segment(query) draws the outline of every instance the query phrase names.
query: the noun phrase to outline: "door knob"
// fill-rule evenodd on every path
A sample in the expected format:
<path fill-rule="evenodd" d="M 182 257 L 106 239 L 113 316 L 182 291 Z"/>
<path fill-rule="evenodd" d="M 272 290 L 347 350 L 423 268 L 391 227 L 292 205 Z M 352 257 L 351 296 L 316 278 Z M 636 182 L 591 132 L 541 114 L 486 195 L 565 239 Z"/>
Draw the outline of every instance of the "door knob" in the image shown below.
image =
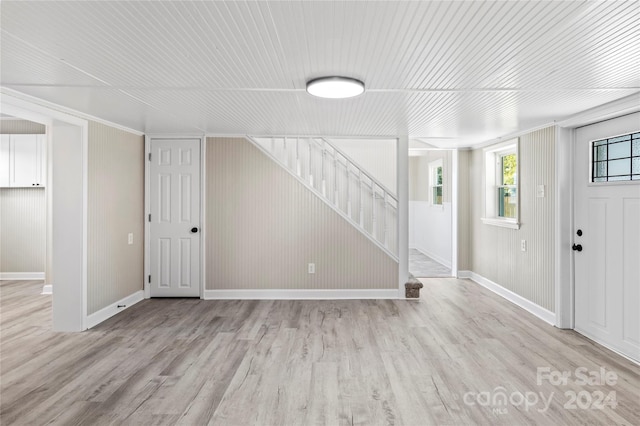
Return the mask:
<path fill-rule="evenodd" d="M 573 244 L 572 249 L 575 251 L 581 252 L 582 250 L 583 249 L 581 244 Z"/>
<path fill-rule="evenodd" d="M 196 233 L 198 232 L 198 228 L 197 227 L 193 227 L 192 229 L 191 227 L 191 233 Z"/>

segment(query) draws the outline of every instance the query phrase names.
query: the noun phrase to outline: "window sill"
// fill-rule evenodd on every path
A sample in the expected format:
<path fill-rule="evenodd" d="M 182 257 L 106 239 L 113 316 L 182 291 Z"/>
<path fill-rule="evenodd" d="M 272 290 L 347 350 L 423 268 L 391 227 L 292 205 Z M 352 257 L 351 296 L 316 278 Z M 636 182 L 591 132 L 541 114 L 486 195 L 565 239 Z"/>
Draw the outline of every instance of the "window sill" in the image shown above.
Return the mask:
<path fill-rule="evenodd" d="M 520 228 L 520 224 L 515 220 L 504 219 L 496 218 L 481 218 L 482 223 L 489 225 L 508 228 L 510 229 L 514 229 L 518 230 Z"/>

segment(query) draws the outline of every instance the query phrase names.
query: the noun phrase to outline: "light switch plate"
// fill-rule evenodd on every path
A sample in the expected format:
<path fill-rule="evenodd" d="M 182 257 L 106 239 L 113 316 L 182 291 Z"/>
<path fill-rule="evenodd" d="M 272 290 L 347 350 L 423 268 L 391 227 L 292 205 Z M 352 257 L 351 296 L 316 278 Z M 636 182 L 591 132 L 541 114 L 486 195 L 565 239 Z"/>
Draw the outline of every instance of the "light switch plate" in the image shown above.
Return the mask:
<path fill-rule="evenodd" d="M 128 245 L 133 245 L 133 233 L 129 233 L 128 236 Z"/>
<path fill-rule="evenodd" d="M 539 198 L 544 198 L 545 196 L 545 185 L 538 185 L 537 187 L 536 196 Z"/>

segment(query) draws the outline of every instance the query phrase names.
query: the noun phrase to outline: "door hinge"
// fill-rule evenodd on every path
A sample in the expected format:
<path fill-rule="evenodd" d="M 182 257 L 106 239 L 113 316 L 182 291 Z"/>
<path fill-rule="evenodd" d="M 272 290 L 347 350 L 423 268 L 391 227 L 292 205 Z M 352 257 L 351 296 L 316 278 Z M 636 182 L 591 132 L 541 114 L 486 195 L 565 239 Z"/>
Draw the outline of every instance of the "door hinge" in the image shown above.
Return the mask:
<path fill-rule="evenodd" d="M 148 221 L 151 222 L 151 214 L 149 214 L 148 217 Z"/>
<path fill-rule="evenodd" d="M 150 152 L 148 155 L 148 161 L 151 161 L 152 157 L 152 153 Z"/>
<path fill-rule="evenodd" d="M 149 275 L 148 278 L 148 283 L 151 283 L 151 275 Z"/>

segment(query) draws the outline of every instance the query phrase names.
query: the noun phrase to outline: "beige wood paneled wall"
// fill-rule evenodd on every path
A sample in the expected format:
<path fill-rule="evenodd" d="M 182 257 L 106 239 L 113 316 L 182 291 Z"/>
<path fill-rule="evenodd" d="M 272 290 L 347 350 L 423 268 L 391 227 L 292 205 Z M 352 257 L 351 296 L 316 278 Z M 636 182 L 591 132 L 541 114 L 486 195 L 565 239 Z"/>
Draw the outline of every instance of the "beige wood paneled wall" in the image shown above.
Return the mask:
<path fill-rule="evenodd" d="M 44 188 L 1 188 L 0 193 L 0 272 L 32 272 L 43 273 L 45 269 L 46 223 L 46 201 Z"/>
<path fill-rule="evenodd" d="M 471 150 L 459 150 L 458 153 L 458 248 L 458 270 L 470 270 L 470 253 L 471 249 L 470 242 L 470 230 L 469 226 L 470 216 L 470 209 L 469 205 L 470 197 L 470 168 Z M 455 221 L 455 212 L 453 219 Z"/>
<path fill-rule="evenodd" d="M 520 136 L 519 158 L 520 166 L 520 220 L 522 225 L 519 230 L 515 230 L 484 224 L 480 220 L 484 213 L 485 198 L 483 185 L 484 161 L 483 149 L 472 150 L 468 171 L 469 193 L 469 257 L 466 264 L 465 255 L 461 256 L 461 264 L 471 270 L 538 305 L 552 312 L 555 308 L 554 274 L 555 260 L 554 236 L 556 231 L 554 222 L 555 202 L 555 153 L 556 131 L 554 126 Z M 545 197 L 541 198 L 536 196 L 537 185 L 545 185 Z M 468 244 L 464 239 L 464 231 L 460 229 L 460 246 Z M 520 248 L 521 240 L 526 240 L 527 249 L 524 253 Z"/>
<path fill-rule="evenodd" d="M 206 289 L 397 289 L 398 264 L 299 182 L 244 138 L 208 138 L 206 149 Z M 307 263 L 316 263 L 316 274 L 307 274 Z"/>
<path fill-rule="evenodd" d="M 0 119 L 0 134 L 45 134 L 46 130 L 46 126 L 42 124 L 20 119 Z"/>
<path fill-rule="evenodd" d="M 140 136 L 99 123 L 89 121 L 88 208 L 88 301 L 87 309 L 89 315 L 143 288 L 144 196 L 144 138 Z M 128 245 L 127 237 L 131 231 L 134 235 L 134 245 Z"/>

